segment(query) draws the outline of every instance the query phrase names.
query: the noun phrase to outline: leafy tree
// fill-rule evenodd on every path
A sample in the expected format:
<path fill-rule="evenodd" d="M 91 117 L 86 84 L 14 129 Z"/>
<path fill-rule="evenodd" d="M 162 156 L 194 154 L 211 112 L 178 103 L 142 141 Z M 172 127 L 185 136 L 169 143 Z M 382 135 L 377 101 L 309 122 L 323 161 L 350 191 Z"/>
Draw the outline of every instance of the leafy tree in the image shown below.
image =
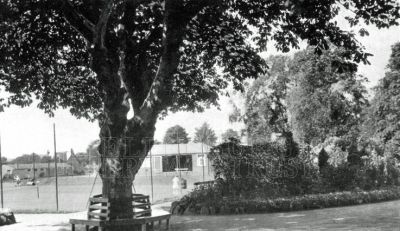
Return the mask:
<path fill-rule="evenodd" d="M 227 129 L 222 135 L 221 133 L 222 142 L 227 142 L 233 140 L 240 141 L 240 137 L 238 132 L 232 129 Z"/>
<path fill-rule="evenodd" d="M 163 141 L 166 144 L 173 144 L 184 143 L 188 143 L 190 140 L 186 131 L 184 128 L 178 125 L 176 125 L 172 127 L 168 128 L 165 135 Z"/>
<path fill-rule="evenodd" d="M 100 157 L 98 148 L 100 144 L 100 140 L 95 140 L 91 142 L 90 142 L 86 150 L 86 152 L 88 156 L 88 163 L 90 164 L 94 163 L 98 164 L 100 160 Z"/>
<path fill-rule="evenodd" d="M 7 163 L 7 158 L 5 157 L 1 157 L 1 163 L 3 164 Z"/>
<path fill-rule="evenodd" d="M 327 152 L 326 152 L 324 148 L 322 148 L 320 152 L 318 154 L 318 166 L 321 171 L 324 167 L 328 166 L 328 162 L 329 156 Z"/>
<path fill-rule="evenodd" d="M 278 133 L 284 135 L 284 137 L 291 135 L 290 128 L 287 115 L 286 96 L 290 79 L 289 68 L 289 64 L 291 60 L 288 56 L 270 56 L 267 60 L 269 67 L 267 74 L 255 80 L 246 93 L 245 110 L 244 119 L 249 137 L 253 143 L 262 143 L 270 140 L 272 133 Z"/>
<path fill-rule="evenodd" d="M 98 0 L 94 1 L 72 0 L 13 1 L 0 0 L 0 83 L 10 95 L 2 101 L 3 107 L 12 104 L 23 106 L 30 105 L 35 97 L 39 102 L 38 106 L 50 114 L 58 107 L 69 107 L 73 115 L 99 120 L 101 131 L 100 155 L 113 161 L 104 161 L 100 171 L 103 184 L 103 196 L 109 198 L 111 204 L 110 217 L 117 218 L 132 217 L 132 205 L 126 201 L 132 195 L 132 182 L 143 161 L 155 132 L 155 124 L 159 116 L 171 111 L 184 110 L 201 111 L 205 106 L 216 105 L 219 93 L 224 93 L 227 86 L 232 83 L 235 89 L 241 90 L 243 79 L 256 76 L 263 71 L 265 65 L 257 53 L 266 49 L 268 41 L 275 40 L 277 49 L 287 52 L 291 47 L 298 47 L 298 40 L 302 39 L 315 46 L 318 54 L 329 47 L 329 41 L 336 45 L 343 45 L 347 50 L 345 66 L 355 68 L 357 62 L 367 62 L 368 55 L 355 39 L 353 33 L 342 30 L 336 24 L 340 8 L 353 12 L 347 19 L 353 26 L 363 21 L 368 24 L 374 24 L 381 28 L 397 24 L 399 16 L 399 7 L 396 0 L 359 2 L 355 0 L 347 1 L 305 1 L 223 0 L 219 1 L 203 0 Z M 137 162 L 131 167 L 124 158 L 127 154 Z M 127 120 L 127 114 L 131 106 L 135 115 Z M 222 67 L 220 75 L 216 70 L 217 65 Z M 368 34 L 363 28 L 360 34 Z M 248 44 L 248 40 L 253 40 L 253 45 Z"/>
<path fill-rule="evenodd" d="M 353 140 L 356 136 L 361 121 L 360 118 L 362 110 L 368 103 L 366 96 L 366 89 L 363 83 L 365 79 L 357 75 L 354 69 L 339 69 L 333 64 L 343 62 L 343 56 L 347 53 L 341 49 L 333 49 L 329 51 L 324 51 L 322 55 L 316 56 L 310 48 L 296 54 L 292 63 L 291 70 L 294 79 L 290 90 L 287 96 L 287 102 L 291 126 L 296 141 L 300 143 L 309 144 L 318 144 L 323 142 L 328 137 L 347 137 L 343 140 Z M 342 144 L 346 146 L 350 144 Z"/>
<path fill-rule="evenodd" d="M 194 142 L 200 142 L 205 143 L 211 146 L 214 146 L 216 142 L 217 138 L 214 131 L 209 125 L 207 122 L 204 122 L 201 127 L 194 129 L 196 130 L 195 133 Z"/>
<path fill-rule="evenodd" d="M 267 74 L 255 80 L 246 95 L 244 121 L 246 125 L 247 132 L 252 144 L 262 143 L 271 141 L 272 135 L 278 135 L 283 139 L 286 152 L 285 157 L 296 157 L 299 153 L 298 145 L 294 140 L 290 125 L 288 121 L 287 99 L 288 86 L 291 80 L 290 67 L 291 59 L 287 56 L 272 56 L 267 59 L 268 67 Z"/>
<path fill-rule="evenodd" d="M 44 161 L 41 160 L 46 156 L 42 156 L 34 153 L 32 154 L 24 154 L 20 156 L 19 156 L 14 159 L 10 161 L 9 162 L 9 163 L 14 164 L 18 163 L 19 164 L 32 164 L 34 159 L 36 163 L 40 163 Z"/>
<path fill-rule="evenodd" d="M 53 157 L 46 155 L 48 156 L 42 156 L 42 158 L 40 160 L 41 163 L 45 163 L 54 162 L 54 158 L 51 158 Z"/>
<path fill-rule="evenodd" d="M 366 120 L 363 127 L 363 138 L 368 141 L 375 141 L 384 151 L 388 155 L 392 155 L 400 160 L 399 147 L 400 149 L 400 104 L 399 106 L 400 96 L 399 88 L 400 82 L 400 42 L 393 45 L 389 63 L 387 67 L 388 69 L 384 77 L 380 80 L 378 85 L 374 89 L 375 93 L 374 97 L 371 101 L 371 105 L 367 110 L 365 117 Z"/>

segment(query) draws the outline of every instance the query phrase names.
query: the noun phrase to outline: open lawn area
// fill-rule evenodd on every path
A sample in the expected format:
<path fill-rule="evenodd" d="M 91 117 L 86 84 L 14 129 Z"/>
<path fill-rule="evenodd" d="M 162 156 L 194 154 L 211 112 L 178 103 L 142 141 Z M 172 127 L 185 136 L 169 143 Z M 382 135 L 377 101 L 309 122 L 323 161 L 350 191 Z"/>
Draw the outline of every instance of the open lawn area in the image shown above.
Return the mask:
<path fill-rule="evenodd" d="M 21 186 L 17 187 L 14 183 L 4 183 L 4 207 L 8 207 L 15 211 L 24 212 L 56 212 L 55 178 L 39 178 L 40 183 L 36 186 Z M 65 212 L 74 212 L 86 210 L 88 201 L 95 177 L 83 176 L 70 176 L 68 177 L 59 177 L 58 181 L 59 201 L 59 210 Z M 170 198 L 174 197 L 172 189 L 172 176 L 153 176 L 154 194 L 153 202 L 161 201 Z M 151 181 L 149 176 L 136 176 L 134 183 L 134 187 L 135 191 L 142 194 L 151 195 Z M 101 179 L 97 177 L 93 190 L 92 195 L 101 193 Z M 188 183 L 188 189 L 182 191 L 182 194 L 186 193 L 193 188 L 193 181 L 197 181 L 186 176 Z M 39 199 L 38 197 L 39 190 Z"/>
<path fill-rule="evenodd" d="M 346 207 L 324 209 L 298 212 L 245 215 L 219 216 L 173 216 L 171 222 L 170 230 L 192 230 L 200 231 L 227 230 L 231 231 L 242 230 L 400 230 L 400 200 L 388 202 Z M 25 230 L 42 231 L 62 231 L 71 230 L 68 222 L 69 218 L 77 218 L 84 217 L 86 213 L 58 214 L 16 214 L 17 224 L 0 228 L 0 230 L 15 231 Z"/>

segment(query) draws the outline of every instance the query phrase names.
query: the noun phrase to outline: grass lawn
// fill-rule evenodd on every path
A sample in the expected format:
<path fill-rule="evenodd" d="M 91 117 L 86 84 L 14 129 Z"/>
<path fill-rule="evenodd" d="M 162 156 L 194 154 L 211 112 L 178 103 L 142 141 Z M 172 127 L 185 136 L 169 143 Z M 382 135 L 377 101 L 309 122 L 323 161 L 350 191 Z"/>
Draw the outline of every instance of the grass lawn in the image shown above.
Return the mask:
<path fill-rule="evenodd" d="M 4 183 L 4 207 L 8 207 L 15 211 L 24 212 L 56 212 L 55 178 L 39 178 L 40 182 L 38 186 L 24 186 L 16 187 L 14 183 Z M 82 211 L 87 209 L 87 203 L 95 177 L 83 176 L 71 176 L 67 177 L 59 177 L 58 181 L 59 201 L 59 210 L 62 212 L 69 212 Z M 154 194 L 153 203 L 168 198 L 174 197 L 172 190 L 172 176 L 153 176 L 153 187 Z M 143 193 L 151 196 L 151 183 L 149 176 L 137 176 L 134 183 L 134 187 L 137 193 Z M 101 180 L 98 176 L 91 195 L 101 193 Z M 193 186 L 193 181 L 198 181 L 187 177 L 188 181 L 188 189 L 182 192 L 187 193 Z M 39 199 L 38 197 L 39 190 Z"/>

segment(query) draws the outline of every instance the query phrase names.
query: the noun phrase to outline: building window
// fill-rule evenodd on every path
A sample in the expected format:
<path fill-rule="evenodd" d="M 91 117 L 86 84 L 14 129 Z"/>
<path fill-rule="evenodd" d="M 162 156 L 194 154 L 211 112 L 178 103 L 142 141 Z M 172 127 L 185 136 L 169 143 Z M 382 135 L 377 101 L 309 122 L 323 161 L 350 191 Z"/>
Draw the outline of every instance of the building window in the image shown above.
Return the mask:
<path fill-rule="evenodd" d="M 153 168 L 156 170 L 160 171 L 162 166 L 161 156 L 160 158 L 160 156 L 156 156 L 154 157 L 153 158 Z"/>
<path fill-rule="evenodd" d="M 179 164 L 180 164 L 179 168 L 181 169 L 185 169 L 187 171 L 192 171 L 192 156 L 190 155 L 179 155 L 181 156 L 175 155 L 177 156 L 163 156 L 162 159 L 162 166 L 163 172 L 172 172 L 176 171 L 178 158 L 179 160 Z"/>
<path fill-rule="evenodd" d="M 203 167 L 201 166 L 207 166 L 207 156 L 204 154 L 198 154 L 197 157 L 197 166 Z"/>

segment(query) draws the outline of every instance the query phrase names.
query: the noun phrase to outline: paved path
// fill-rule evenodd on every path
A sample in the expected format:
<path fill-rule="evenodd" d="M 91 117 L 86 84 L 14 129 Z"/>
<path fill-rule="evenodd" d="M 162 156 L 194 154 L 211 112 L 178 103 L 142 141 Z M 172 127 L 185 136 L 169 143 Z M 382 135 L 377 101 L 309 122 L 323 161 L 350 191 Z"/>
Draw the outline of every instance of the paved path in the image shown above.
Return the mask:
<path fill-rule="evenodd" d="M 174 216 L 171 221 L 171 230 L 184 231 L 182 230 L 203 231 L 226 230 L 230 231 L 243 230 L 254 230 L 258 231 L 263 230 L 396 230 L 400 231 L 400 200 L 396 201 L 355 206 L 306 211 L 286 213 L 258 214 L 250 215 L 214 216 Z M 78 218 L 84 216 L 84 211 L 80 213 L 58 214 L 16 214 L 16 218 L 19 223 L 14 225 L 0 227 L 1 231 L 60 231 L 71 230 L 68 221 L 71 218 Z M 158 205 L 162 207 L 166 205 Z"/>
<path fill-rule="evenodd" d="M 236 216 L 238 215 L 226 216 L 199 216 L 195 217 L 189 216 L 183 216 L 173 217 L 171 228 L 173 230 L 191 230 L 202 231 L 207 230 L 211 231 L 216 230 L 227 230 L 231 231 L 238 230 L 400 230 L 400 200 L 398 201 L 387 202 L 354 206 L 333 208 L 296 212 L 246 215 Z"/>

